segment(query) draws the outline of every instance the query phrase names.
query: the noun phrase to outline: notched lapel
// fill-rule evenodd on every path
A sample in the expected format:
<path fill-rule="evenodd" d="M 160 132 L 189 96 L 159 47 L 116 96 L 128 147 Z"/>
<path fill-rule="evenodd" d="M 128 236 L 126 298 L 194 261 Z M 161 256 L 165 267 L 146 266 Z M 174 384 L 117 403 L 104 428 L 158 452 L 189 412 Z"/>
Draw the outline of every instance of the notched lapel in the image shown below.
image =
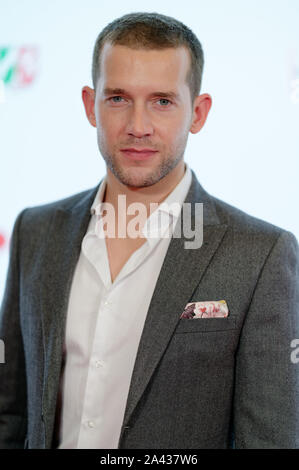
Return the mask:
<path fill-rule="evenodd" d="M 184 249 L 185 238 L 172 238 L 152 297 L 139 345 L 131 380 L 122 430 L 119 441 L 119 446 L 121 441 L 125 427 L 128 423 L 132 414 L 147 386 L 169 342 L 186 304 L 191 299 L 214 255 L 219 247 L 227 229 L 227 224 L 221 224 L 215 211 L 213 203 L 207 194 L 199 184 L 194 175 L 191 188 L 184 202 L 203 202 L 204 208 L 203 243 L 199 249 Z"/>
<path fill-rule="evenodd" d="M 57 209 L 54 215 L 49 234 L 42 255 L 43 274 L 41 281 L 41 291 L 40 295 L 44 354 L 45 358 L 44 371 L 43 398 L 43 410 L 44 414 L 49 410 L 55 410 L 56 393 L 58 389 L 63 349 L 66 317 L 69 296 L 73 275 L 80 252 L 82 240 L 86 232 L 90 218 L 90 208 L 97 189 L 92 190 L 78 203 L 71 210 Z"/>

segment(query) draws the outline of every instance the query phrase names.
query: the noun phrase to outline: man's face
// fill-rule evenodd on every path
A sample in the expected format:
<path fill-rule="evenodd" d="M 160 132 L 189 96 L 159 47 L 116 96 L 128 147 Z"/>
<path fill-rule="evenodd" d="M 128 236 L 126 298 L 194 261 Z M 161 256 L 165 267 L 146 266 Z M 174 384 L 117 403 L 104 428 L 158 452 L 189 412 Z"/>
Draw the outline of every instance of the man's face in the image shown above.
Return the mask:
<path fill-rule="evenodd" d="M 99 149 L 109 169 L 126 186 L 141 187 L 153 185 L 173 170 L 176 166 L 182 160 L 192 119 L 192 107 L 189 88 L 186 82 L 186 75 L 190 66 L 190 57 L 187 49 L 183 47 L 158 50 L 135 50 L 125 46 L 105 44 L 101 55 L 100 72 L 95 93 L 95 106 L 94 111 L 96 122 Z"/>

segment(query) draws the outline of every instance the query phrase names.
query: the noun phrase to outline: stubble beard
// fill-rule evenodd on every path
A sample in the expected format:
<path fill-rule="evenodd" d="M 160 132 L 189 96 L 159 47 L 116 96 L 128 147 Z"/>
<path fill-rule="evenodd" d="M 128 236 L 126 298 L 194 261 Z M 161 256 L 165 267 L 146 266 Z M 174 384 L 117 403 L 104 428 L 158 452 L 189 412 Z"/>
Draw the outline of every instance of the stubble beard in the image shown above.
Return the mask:
<path fill-rule="evenodd" d="M 139 168 L 136 166 L 133 168 L 123 168 L 119 163 L 115 155 L 107 151 L 106 146 L 101 143 L 99 139 L 98 143 L 100 152 L 104 159 L 108 168 L 119 181 L 126 186 L 138 188 L 146 187 L 154 185 L 171 172 L 183 158 L 187 141 L 187 136 L 184 143 L 182 143 L 179 148 L 176 148 L 175 157 L 172 155 L 167 155 L 153 168 L 149 168 L 145 175 L 145 168 L 141 164 Z"/>

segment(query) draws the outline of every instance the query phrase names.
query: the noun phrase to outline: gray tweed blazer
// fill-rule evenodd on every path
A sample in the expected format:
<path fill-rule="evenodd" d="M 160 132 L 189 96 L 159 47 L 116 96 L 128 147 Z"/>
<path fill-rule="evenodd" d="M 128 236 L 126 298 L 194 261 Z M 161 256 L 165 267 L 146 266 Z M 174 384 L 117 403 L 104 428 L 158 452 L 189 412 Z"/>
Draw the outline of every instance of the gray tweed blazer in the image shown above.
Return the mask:
<path fill-rule="evenodd" d="M 133 371 L 119 443 L 119 449 L 142 449 L 299 448 L 299 365 L 292 358 L 292 341 L 299 337 L 299 260 L 298 243 L 292 233 L 253 217 L 210 195 L 204 190 L 192 171 L 192 183 L 185 202 L 203 202 L 203 245 L 197 249 L 184 249 L 184 238 L 172 238 L 149 307 Z M 80 250 L 80 245 L 90 220 L 90 208 L 98 187 L 50 204 L 24 209 L 16 219 L 12 237 L 6 287 L 0 314 L 0 338 L 5 342 L 5 364 L 0 364 L 0 448 L 53 448 L 54 423 L 61 369 L 67 307 L 72 278 Z M 179 319 L 187 302 L 225 299 L 229 309 L 228 318 Z"/>

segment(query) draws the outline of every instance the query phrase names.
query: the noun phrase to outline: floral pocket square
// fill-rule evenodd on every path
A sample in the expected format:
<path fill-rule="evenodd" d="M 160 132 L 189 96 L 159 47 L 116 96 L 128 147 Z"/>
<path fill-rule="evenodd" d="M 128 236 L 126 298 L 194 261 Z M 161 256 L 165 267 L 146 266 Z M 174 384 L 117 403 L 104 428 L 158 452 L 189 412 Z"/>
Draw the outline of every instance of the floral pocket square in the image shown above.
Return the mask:
<path fill-rule="evenodd" d="M 229 312 L 227 304 L 225 300 L 221 300 L 217 301 L 206 301 L 192 302 L 187 304 L 180 318 L 190 319 L 205 318 L 211 318 L 228 317 Z"/>

